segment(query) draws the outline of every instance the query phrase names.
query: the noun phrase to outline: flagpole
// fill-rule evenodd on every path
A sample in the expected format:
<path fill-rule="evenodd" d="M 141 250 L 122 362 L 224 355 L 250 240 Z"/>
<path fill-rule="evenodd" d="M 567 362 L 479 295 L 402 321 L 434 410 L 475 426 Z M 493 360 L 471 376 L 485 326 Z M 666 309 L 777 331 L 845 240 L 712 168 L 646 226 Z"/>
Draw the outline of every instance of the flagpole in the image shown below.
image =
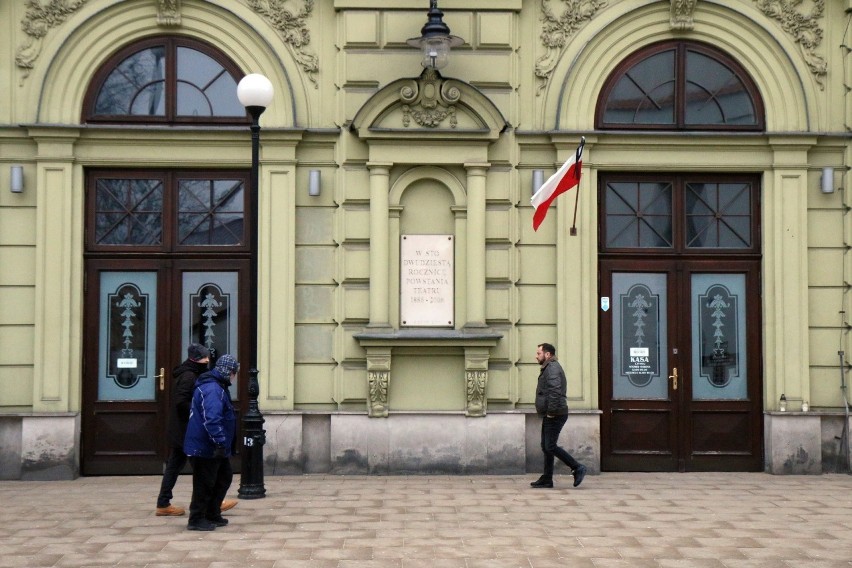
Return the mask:
<path fill-rule="evenodd" d="M 576 190 L 575 203 L 572 226 L 569 231 L 570 236 L 577 236 L 576 221 L 580 187 L 578 182 Z M 576 151 L 575 159 L 575 163 L 580 164 L 580 157 L 581 157 L 585 142 L 585 137 L 581 137 L 580 143 Z"/>

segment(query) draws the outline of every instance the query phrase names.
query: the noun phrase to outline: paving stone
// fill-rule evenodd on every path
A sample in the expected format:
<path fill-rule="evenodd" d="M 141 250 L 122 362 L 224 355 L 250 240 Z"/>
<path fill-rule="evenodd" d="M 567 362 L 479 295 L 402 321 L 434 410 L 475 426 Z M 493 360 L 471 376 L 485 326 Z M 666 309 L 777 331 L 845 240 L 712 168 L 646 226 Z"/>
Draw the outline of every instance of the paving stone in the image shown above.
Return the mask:
<path fill-rule="evenodd" d="M 4 521 L 0 539 L 0 568 L 131 566 L 201 568 L 251 567 L 260 568 L 646 568 L 852 568 L 852 477 L 846 475 L 778 476 L 757 473 L 737 474 L 606 473 L 588 477 L 579 489 L 558 478 L 555 490 L 532 490 L 528 485 L 533 476 L 278 476 L 265 479 L 267 494 L 263 499 L 243 500 L 226 514 L 231 524 L 208 533 L 186 531 L 186 517 L 155 517 L 152 504 L 159 488 L 160 477 L 92 477 L 60 482 L 0 482 Z M 191 490 L 190 476 L 183 476 L 176 489 L 174 503 L 187 506 Z"/>

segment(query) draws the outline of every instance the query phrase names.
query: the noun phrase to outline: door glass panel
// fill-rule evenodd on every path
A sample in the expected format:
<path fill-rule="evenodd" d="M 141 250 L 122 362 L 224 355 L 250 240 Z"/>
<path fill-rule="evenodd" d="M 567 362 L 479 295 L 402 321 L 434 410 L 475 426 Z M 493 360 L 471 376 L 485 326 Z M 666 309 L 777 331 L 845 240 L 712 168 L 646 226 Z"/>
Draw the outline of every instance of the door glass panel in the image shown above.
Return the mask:
<path fill-rule="evenodd" d="M 686 248 L 724 248 L 747 249 L 752 246 L 751 184 L 746 182 L 740 183 L 725 183 L 687 182 L 685 186 L 685 214 Z"/>
<path fill-rule="evenodd" d="M 156 345 L 157 272 L 103 272 L 100 277 L 99 318 L 99 332 L 98 399 L 115 401 L 128 400 L 155 400 Z"/>
<path fill-rule="evenodd" d="M 210 349 L 214 349 L 217 355 L 228 353 L 238 356 L 238 321 L 239 305 L 237 272 L 184 272 L 182 287 L 182 345 L 186 346 L 192 343 L 200 343 Z M 238 393 L 236 383 L 231 385 L 231 397 L 236 401 Z"/>
<path fill-rule="evenodd" d="M 651 182 L 613 181 L 606 184 L 605 200 L 606 216 L 606 247 L 615 248 L 671 248 L 673 244 L 672 203 L 672 184 L 665 182 Z"/>
<path fill-rule="evenodd" d="M 746 282 L 744 274 L 693 274 L 691 280 L 692 326 L 693 331 L 692 350 L 692 382 L 693 400 L 723 399 L 728 400 L 747 400 L 746 303 Z"/>
<path fill-rule="evenodd" d="M 663 273 L 612 273 L 613 313 L 612 343 L 613 347 L 613 396 L 617 399 L 668 399 L 667 351 L 667 275 Z"/>
<path fill-rule="evenodd" d="M 95 245 L 158 245 L 162 243 L 164 186 L 162 179 L 113 179 L 103 178 L 97 180 L 95 200 Z"/>
<path fill-rule="evenodd" d="M 245 202 L 244 183 L 243 179 L 180 179 L 178 183 L 179 201 L 178 221 L 179 245 L 240 245 L 244 243 L 244 206 Z"/>

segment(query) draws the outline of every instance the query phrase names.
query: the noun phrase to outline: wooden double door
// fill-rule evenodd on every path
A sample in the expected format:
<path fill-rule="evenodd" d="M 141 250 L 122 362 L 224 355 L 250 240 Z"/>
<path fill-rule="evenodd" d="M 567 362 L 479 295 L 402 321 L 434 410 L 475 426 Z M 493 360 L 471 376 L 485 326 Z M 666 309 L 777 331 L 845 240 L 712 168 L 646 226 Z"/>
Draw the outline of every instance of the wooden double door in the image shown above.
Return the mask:
<path fill-rule="evenodd" d="M 169 450 L 168 431 L 174 368 L 187 358 L 187 345 L 197 342 L 209 348 L 214 356 L 233 353 L 242 364 L 230 393 L 239 413 L 247 407 L 246 388 L 253 349 L 248 339 L 253 316 L 250 298 L 251 253 L 248 235 L 247 172 L 220 171 L 94 170 L 87 172 L 87 247 L 85 263 L 81 468 L 83 475 L 160 474 Z"/>
<path fill-rule="evenodd" d="M 601 464 L 604 471 L 759 471 L 763 469 L 761 332 L 758 178 L 748 175 L 621 175 L 602 176 L 600 191 L 601 215 L 601 254 L 599 260 L 599 318 L 601 425 L 602 439 Z"/>

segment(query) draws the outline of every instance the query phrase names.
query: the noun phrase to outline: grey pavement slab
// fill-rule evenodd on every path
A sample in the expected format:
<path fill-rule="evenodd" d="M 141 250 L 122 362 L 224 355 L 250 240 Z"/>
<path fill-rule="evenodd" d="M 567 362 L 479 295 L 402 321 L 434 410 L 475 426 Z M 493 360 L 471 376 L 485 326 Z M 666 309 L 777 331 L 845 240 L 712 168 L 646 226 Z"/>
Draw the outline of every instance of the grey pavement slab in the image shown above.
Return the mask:
<path fill-rule="evenodd" d="M 69 481 L 0 481 L 0 568 L 133 566 L 215 568 L 240 567 L 279 568 L 459 568 L 654 567 L 675 568 L 852 567 L 852 475 L 776 476 L 760 473 L 605 473 L 588 477 L 580 487 L 572 488 L 570 476 L 557 477 L 555 489 L 531 489 L 528 484 L 537 476 L 340 476 L 318 475 L 266 477 L 266 498 L 240 501 L 227 515 L 231 524 L 208 533 L 186 531 L 186 517 L 155 517 L 154 512 L 160 477 L 90 477 Z M 188 506 L 191 490 L 190 476 L 179 478 L 173 505 Z M 229 497 L 236 496 L 240 476 L 236 476 Z"/>

